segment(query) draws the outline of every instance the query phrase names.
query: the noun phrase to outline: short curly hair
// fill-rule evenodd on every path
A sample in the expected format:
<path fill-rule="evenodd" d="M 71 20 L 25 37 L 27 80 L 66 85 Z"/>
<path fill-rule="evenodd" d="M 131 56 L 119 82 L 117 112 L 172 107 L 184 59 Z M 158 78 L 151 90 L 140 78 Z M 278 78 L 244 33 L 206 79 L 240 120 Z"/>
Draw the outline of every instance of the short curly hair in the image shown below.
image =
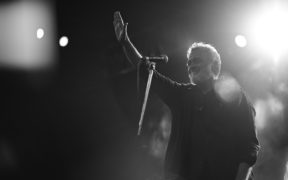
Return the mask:
<path fill-rule="evenodd" d="M 221 60 L 220 55 L 216 49 L 215 47 L 214 47 L 210 44 L 202 42 L 195 42 L 188 48 L 187 53 L 187 57 L 189 61 L 189 58 L 195 49 L 200 49 L 210 54 L 211 56 L 211 62 L 213 63 L 212 67 L 212 71 L 214 75 L 214 78 L 217 79 L 220 73 L 221 67 Z"/>

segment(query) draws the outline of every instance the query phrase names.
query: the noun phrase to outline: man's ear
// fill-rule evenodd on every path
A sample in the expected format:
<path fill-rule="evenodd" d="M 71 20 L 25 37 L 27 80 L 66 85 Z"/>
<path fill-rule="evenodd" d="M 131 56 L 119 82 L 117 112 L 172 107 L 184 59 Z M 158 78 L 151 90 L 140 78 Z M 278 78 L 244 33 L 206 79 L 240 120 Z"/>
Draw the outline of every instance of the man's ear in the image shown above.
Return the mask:
<path fill-rule="evenodd" d="M 213 73 L 215 76 L 219 74 L 220 68 L 219 63 L 218 65 L 217 61 L 213 61 L 211 67 L 211 69 Z"/>

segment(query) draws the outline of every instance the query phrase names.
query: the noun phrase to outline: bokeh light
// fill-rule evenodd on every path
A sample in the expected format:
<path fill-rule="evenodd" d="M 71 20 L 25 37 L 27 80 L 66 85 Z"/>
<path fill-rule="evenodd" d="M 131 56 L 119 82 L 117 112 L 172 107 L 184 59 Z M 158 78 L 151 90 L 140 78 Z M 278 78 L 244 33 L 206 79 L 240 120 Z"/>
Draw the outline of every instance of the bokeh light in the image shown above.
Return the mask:
<path fill-rule="evenodd" d="M 242 48 L 247 46 L 247 40 L 245 36 L 241 35 L 237 35 L 235 38 L 235 42 L 237 46 Z"/>
<path fill-rule="evenodd" d="M 62 47 L 64 47 L 68 45 L 69 41 L 69 40 L 67 36 L 62 36 L 59 41 L 59 45 Z"/>
<path fill-rule="evenodd" d="M 38 28 L 40 29 L 37 29 L 37 33 L 36 34 L 38 39 L 42 39 L 44 36 L 44 30 L 42 28 Z"/>

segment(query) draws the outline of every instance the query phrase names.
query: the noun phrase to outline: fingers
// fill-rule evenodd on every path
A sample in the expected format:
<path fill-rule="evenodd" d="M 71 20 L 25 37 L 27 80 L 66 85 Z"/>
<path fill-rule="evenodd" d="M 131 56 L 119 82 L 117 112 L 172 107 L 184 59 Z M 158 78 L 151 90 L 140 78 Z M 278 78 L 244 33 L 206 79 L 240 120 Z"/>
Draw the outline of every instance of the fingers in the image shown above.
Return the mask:
<path fill-rule="evenodd" d="M 114 14 L 114 18 L 115 18 L 120 15 L 121 16 L 119 11 L 115 11 Z"/>
<path fill-rule="evenodd" d="M 124 25 L 124 22 L 119 11 L 116 11 L 114 14 L 114 22 L 116 23 L 120 23 Z"/>
<path fill-rule="evenodd" d="M 124 28 L 124 30 L 127 34 L 127 29 L 128 23 L 125 23 Z"/>
<path fill-rule="evenodd" d="M 127 29 L 128 23 L 123 24 L 125 23 L 124 22 L 119 11 L 115 11 L 117 12 L 114 12 L 114 21 L 113 19 L 114 28 L 116 35 L 117 38 L 120 42 L 121 38 L 123 40 L 127 38 Z"/>
<path fill-rule="evenodd" d="M 128 28 L 128 23 L 125 23 L 124 30 L 125 35 L 125 39 L 128 38 L 128 34 L 127 31 L 128 33 L 127 26 Z"/>
<path fill-rule="evenodd" d="M 113 24 L 116 32 L 117 31 L 121 31 L 123 29 L 124 25 L 124 24 L 123 20 L 119 11 L 117 11 L 114 13 L 114 17 Z"/>

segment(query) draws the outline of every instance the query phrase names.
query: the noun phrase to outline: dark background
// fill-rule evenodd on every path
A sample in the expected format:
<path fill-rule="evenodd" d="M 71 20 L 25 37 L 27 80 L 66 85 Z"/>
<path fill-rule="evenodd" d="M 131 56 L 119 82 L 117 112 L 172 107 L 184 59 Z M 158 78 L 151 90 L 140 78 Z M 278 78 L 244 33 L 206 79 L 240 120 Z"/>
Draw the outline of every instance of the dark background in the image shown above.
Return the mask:
<path fill-rule="evenodd" d="M 70 37 L 68 47 L 58 47 L 57 65 L 51 70 L 30 72 L 2 68 L 0 72 L 1 86 L 1 114 L 1 123 L 0 127 L 2 162 L 0 158 L 1 174 L 5 180 L 21 177 L 32 179 L 125 179 L 132 180 L 162 179 L 158 176 L 162 171 L 162 164 L 163 160 L 152 156 L 148 153 L 147 144 L 151 135 L 147 121 L 151 120 L 158 121 L 165 106 L 153 95 L 149 102 L 142 136 L 136 137 L 141 102 L 136 92 L 136 72 L 121 73 L 121 71 L 130 67 L 115 36 L 113 26 L 113 14 L 116 10 L 120 11 L 125 22 L 129 23 L 128 32 L 131 39 L 143 55 L 156 56 L 164 53 L 169 56 L 169 63 L 157 65 L 157 69 L 171 78 L 181 82 L 188 82 L 185 65 L 186 61 L 186 51 L 191 43 L 195 41 L 202 41 L 213 44 L 221 54 L 224 72 L 228 72 L 237 78 L 254 102 L 259 98 L 265 97 L 269 91 L 283 100 L 284 105 L 287 104 L 287 94 L 277 94 L 273 88 L 278 81 L 266 82 L 268 74 L 249 70 L 252 60 L 262 57 L 248 49 L 239 49 L 234 43 L 234 36 L 246 30 L 243 24 L 251 11 L 263 1 L 199 0 L 156 1 L 148 0 L 114 1 L 110 0 L 92 1 L 85 0 L 79 1 L 52 1 L 55 12 L 57 38 L 63 35 Z M 275 133 L 280 127 L 274 124 L 268 130 L 260 132 L 262 144 L 267 144 L 268 154 L 275 154 L 266 158 L 261 154 L 261 162 L 257 167 L 255 175 L 262 179 L 282 179 L 285 171 L 287 144 L 287 136 L 284 130 L 287 126 L 286 113 L 283 114 L 281 128 L 281 133 Z M 282 82 L 287 83 L 283 75 Z M 288 65 L 283 63 L 283 70 Z"/>

